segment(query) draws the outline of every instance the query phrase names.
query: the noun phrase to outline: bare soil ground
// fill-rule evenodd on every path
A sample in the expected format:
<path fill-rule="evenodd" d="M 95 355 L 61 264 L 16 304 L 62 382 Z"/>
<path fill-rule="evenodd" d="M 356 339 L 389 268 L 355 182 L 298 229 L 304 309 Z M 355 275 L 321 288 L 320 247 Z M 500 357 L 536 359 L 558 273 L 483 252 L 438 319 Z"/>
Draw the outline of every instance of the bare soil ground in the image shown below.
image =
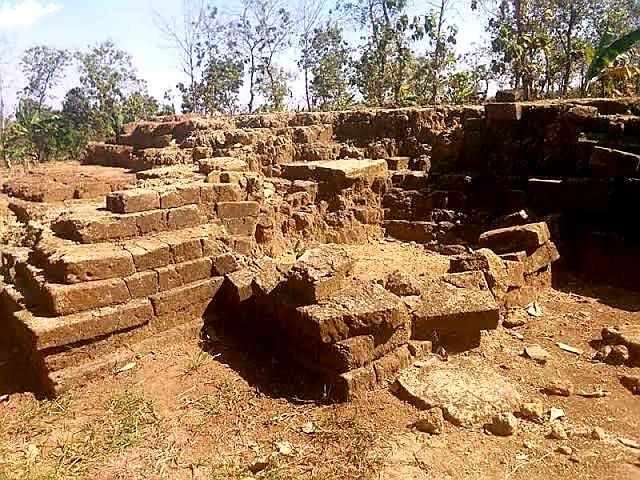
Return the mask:
<path fill-rule="evenodd" d="M 591 362 L 592 341 L 599 338 L 602 326 L 640 323 L 640 294 L 598 287 L 565 278 L 540 301 L 544 315 L 515 330 L 498 329 L 483 336 L 481 347 L 449 358 L 449 363 L 482 362 L 516 384 L 524 399 L 538 399 L 565 412 L 562 422 L 569 434 L 568 440 L 548 440 L 549 425 L 521 421 L 516 435 L 504 438 L 487 435 L 482 429 L 463 429 L 446 423 L 443 435 L 429 436 L 411 427 L 422 413 L 394 396 L 386 387 L 353 402 L 334 405 L 324 403 L 322 386 L 255 344 L 234 334 L 218 332 L 206 346 L 196 338 L 136 360 L 135 364 L 114 366 L 114 374 L 49 401 L 36 400 L 32 393 L 12 393 L 0 401 L 0 479 L 255 479 L 459 479 L 640 478 L 640 450 L 624 446 L 618 438 L 640 441 L 640 397 L 635 397 L 620 384 L 617 376 L 631 369 Z M 447 263 L 441 256 L 425 255 L 420 246 L 392 242 L 353 248 L 361 259 L 355 273 L 377 279 L 396 267 L 427 274 L 446 271 Z M 571 380 L 578 391 L 604 390 L 610 394 L 600 398 L 546 396 L 539 389 L 554 379 Z M 524 346 L 537 343 L 551 354 L 544 367 L 520 355 Z M 566 352 L 556 346 L 559 341 L 584 350 L 582 356 Z M 607 434 L 604 440 L 590 439 L 589 431 L 599 425 Z M 556 452 L 559 446 L 571 447 L 571 455 Z"/>

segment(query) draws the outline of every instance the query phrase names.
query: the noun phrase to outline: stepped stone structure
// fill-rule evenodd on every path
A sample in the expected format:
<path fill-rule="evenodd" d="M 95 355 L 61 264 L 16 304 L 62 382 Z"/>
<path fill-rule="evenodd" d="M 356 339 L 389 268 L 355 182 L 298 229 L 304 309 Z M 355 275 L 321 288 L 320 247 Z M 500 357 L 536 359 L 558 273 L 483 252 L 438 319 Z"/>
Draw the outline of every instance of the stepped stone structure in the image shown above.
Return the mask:
<path fill-rule="evenodd" d="M 640 264 L 638 201 L 640 197 L 640 152 L 635 142 L 640 129 L 640 103 L 636 100 L 580 100 L 564 102 L 489 104 L 485 106 L 259 115 L 214 118 L 170 117 L 128 126 L 116 142 L 90 144 L 77 175 L 35 174 L 6 180 L 3 186 L 9 207 L 25 231 L 20 240 L 2 248 L 2 331 L 26 352 L 44 387 L 53 393 L 112 366 L 115 353 L 133 351 L 132 346 L 216 314 L 269 343 L 274 350 L 319 375 L 339 398 L 347 398 L 389 381 L 416 359 L 431 352 L 432 346 L 459 341 L 477 345 L 482 330 L 498 328 L 502 312 L 531 303 L 553 282 L 553 263 L 562 257 L 565 264 L 599 277 L 610 275 L 628 286 L 640 285 L 634 278 Z M 421 278 L 399 271 L 378 282 L 357 277 L 353 271 L 356 260 L 345 246 L 379 241 L 385 236 L 419 243 L 448 257 L 450 273 Z"/>

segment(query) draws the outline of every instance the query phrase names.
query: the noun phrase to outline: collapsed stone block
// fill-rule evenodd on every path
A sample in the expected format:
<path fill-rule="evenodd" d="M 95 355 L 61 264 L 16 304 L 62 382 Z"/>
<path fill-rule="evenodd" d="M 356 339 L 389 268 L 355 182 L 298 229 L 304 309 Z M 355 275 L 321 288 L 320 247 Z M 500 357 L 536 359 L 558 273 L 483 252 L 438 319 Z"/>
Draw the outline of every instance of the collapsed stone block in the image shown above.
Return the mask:
<path fill-rule="evenodd" d="M 523 262 L 524 272 L 526 274 L 532 274 L 550 265 L 559 259 L 560 255 L 556 247 L 553 242 L 548 241 L 538 248 L 528 251 L 526 257 Z"/>
<path fill-rule="evenodd" d="M 346 250 L 335 245 L 326 245 L 321 247 L 307 251 L 299 258 L 289 273 L 288 287 L 293 296 L 302 302 L 313 303 L 333 295 L 347 285 L 347 277 L 353 268 L 355 261 Z"/>
<path fill-rule="evenodd" d="M 596 146 L 591 156 L 589 165 L 593 173 L 596 175 L 607 177 L 636 177 L 640 169 L 640 155 L 618 150 Z"/>
<path fill-rule="evenodd" d="M 234 305 L 238 305 L 243 302 L 251 298 L 253 294 L 253 282 L 256 272 L 250 269 L 246 268 L 245 269 L 239 270 L 226 275 L 225 280 L 226 285 L 225 287 L 227 294 Z"/>
<path fill-rule="evenodd" d="M 150 189 L 135 188 L 135 189 L 113 192 L 106 196 L 106 206 L 109 211 L 120 214 L 131 213 L 160 209 L 160 198 L 157 191 Z"/>
<path fill-rule="evenodd" d="M 481 246 L 488 248 L 499 254 L 503 253 L 534 249 L 538 248 L 550 240 L 550 233 L 547 224 L 544 222 L 530 224 L 493 230 L 485 232 L 481 235 L 479 240 Z"/>
<path fill-rule="evenodd" d="M 518 103 L 487 103 L 485 107 L 487 122 L 490 126 L 497 124 L 502 124 L 506 122 L 513 122 L 521 120 L 523 111 L 522 104 Z"/>
<path fill-rule="evenodd" d="M 325 343 L 331 343 L 355 336 L 371 334 L 375 336 L 397 329 L 408 322 L 406 307 L 400 298 L 385 290 L 382 286 L 372 282 L 354 282 L 350 286 L 315 305 L 302 306 L 297 308 L 297 318 L 292 319 L 308 338 Z"/>
<path fill-rule="evenodd" d="M 438 229 L 438 225 L 432 222 L 400 220 L 388 220 L 384 222 L 387 234 L 388 235 L 396 239 L 406 241 L 414 241 L 418 243 L 427 243 L 433 241 L 436 237 Z"/>
<path fill-rule="evenodd" d="M 477 251 L 469 254 L 459 255 L 451 259 L 450 270 L 451 273 L 457 273 L 479 271 L 483 273 L 490 289 L 497 301 L 501 302 L 510 287 L 514 287 L 520 284 L 524 281 L 522 268 L 520 271 L 520 276 L 518 276 L 518 267 L 512 264 L 510 272 L 503 260 L 492 251 L 488 249 L 481 249 Z"/>
<path fill-rule="evenodd" d="M 499 307 L 489 288 L 482 272 L 477 271 L 444 275 L 441 279 L 430 279 L 426 282 L 418 304 L 412 312 L 413 320 L 412 339 L 429 340 L 434 339 L 434 331 L 440 337 L 452 336 L 457 337 L 463 337 L 473 335 L 482 330 L 496 329 L 499 322 Z"/>
<path fill-rule="evenodd" d="M 389 170 L 409 170 L 410 157 L 391 157 L 386 159 L 387 164 Z"/>

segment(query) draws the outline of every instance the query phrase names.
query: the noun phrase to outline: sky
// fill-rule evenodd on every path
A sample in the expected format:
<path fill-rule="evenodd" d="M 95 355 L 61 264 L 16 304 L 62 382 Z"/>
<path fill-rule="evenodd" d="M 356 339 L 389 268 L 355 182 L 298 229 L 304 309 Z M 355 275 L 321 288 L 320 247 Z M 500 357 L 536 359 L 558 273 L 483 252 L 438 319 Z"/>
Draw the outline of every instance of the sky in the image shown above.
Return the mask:
<path fill-rule="evenodd" d="M 31 46 L 44 45 L 73 50 L 83 49 L 108 39 L 113 40 L 118 47 L 130 53 L 139 75 L 148 82 L 149 93 L 161 100 L 166 91 L 185 79 L 179 68 L 177 56 L 155 26 L 154 15 L 159 14 L 166 18 L 181 16 L 181 0 L 0 0 L 0 39 L 4 39 L 4 44 L 0 49 L 0 61 L 5 72 L 5 95 L 9 105 L 24 83 L 19 72 L 19 59 L 22 52 Z M 455 23 L 459 26 L 458 44 L 460 53 L 468 51 L 473 43 L 481 43 L 483 35 L 483 25 L 470 11 L 468 6 L 469 0 L 454 0 L 460 2 L 455 15 Z M 78 83 L 76 70 L 71 69 L 51 101 L 53 105 L 59 104 L 61 96 L 70 88 Z M 303 89 L 299 78 L 293 81 L 292 89 L 293 93 L 292 104 L 302 104 Z M 422 12 L 429 10 L 429 0 L 413 0 L 411 10 Z M 223 10 L 232 11 L 237 8 L 239 0 L 219 0 L 218 4 Z M 281 59 L 282 64 L 293 63 L 296 54 L 292 51 Z M 287 0 L 292 10 L 298 6 L 296 0 Z M 288 68 L 294 71 L 296 66 L 292 64 Z"/>

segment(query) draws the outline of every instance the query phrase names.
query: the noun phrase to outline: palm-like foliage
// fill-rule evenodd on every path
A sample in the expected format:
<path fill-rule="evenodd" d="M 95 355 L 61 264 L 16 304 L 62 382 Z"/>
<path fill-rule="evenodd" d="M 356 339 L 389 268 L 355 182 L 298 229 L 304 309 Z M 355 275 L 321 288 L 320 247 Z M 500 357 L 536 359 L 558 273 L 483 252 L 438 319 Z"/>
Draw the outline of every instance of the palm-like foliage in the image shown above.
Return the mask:
<path fill-rule="evenodd" d="M 614 41 L 606 46 L 607 41 L 602 42 L 596 53 L 595 57 L 589 67 L 587 74 L 587 80 L 590 81 L 606 72 L 614 63 L 619 56 L 629 51 L 636 43 L 640 42 L 640 29 L 634 30 Z"/>

